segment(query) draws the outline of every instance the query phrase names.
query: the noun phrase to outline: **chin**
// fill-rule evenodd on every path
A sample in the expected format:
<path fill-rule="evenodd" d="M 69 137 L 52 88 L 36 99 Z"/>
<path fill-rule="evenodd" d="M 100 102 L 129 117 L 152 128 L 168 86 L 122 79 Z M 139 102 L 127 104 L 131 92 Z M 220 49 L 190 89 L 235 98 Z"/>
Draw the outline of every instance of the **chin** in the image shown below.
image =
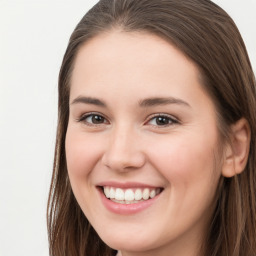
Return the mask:
<path fill-rule="evenodd" d="M 99 237 L 110 247 L 116 250 L 124 251 L 128 251 L 139 252 L 148 251 L 153 249 L 158 246 L 157 245 L 156 241 L 152 240 L 152 236 L 150 239 L 149 235 L 145 236 L 145 235 L 138 236 L 138 233 L 134 232 L 131 236 L 130 232 L 129 234 L 127 234 L 119 232 L 116 235 L 112 234 L 105 234 Z"/>

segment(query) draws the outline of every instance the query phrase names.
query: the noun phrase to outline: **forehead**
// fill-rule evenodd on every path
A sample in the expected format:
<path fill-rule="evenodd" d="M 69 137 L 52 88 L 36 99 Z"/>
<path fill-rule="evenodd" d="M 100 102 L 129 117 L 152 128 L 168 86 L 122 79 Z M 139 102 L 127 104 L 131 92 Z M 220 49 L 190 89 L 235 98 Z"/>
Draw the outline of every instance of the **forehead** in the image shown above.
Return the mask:
<path fill-rule="evenodd" d="M 165 77 L 169 72 L 173 80 L 178 77 L 183 77 L 184 80 L 192 77 L 199 81 L 199 72 L 195 64 L 191 61 L 182 53 L 165 40 L 154 35 L 138 32 L 131 32 L 111 31 L 113 32 L 104 33 L 99 35 L 85 43 L 80 49 L 75 61 L 71 82 L 72 85 L 77 84 L 82 77 L 86 78 L 88 83 L 90 79 L 98 80 L 105 79 L 105 82 L 111 75 L 116 74 L 115 80 L 122 84 L 126 81 L 132 82 L 131 79 L 138 82 L 143 76 L 143 80 L 152 80 L 153 76 L 159 80 Z M 125 77 L 128 73 L 129 77 Z"/>
<path fill-rule="evenodd" d="M 114 63 L 123 64 L 119 68 L 123 68 L 125 64 L 132 64 L 136 65 L 148 63 L 150 65 L 157 61 L 157 64 L 161 61 L 163 66 L 167 64 L 172 68 L 176 67 L 175 63 L 187 63 L 185 64 L 197 74 L 198 70 L 195 64 L 180 51 L 169 42 L 158 36 L 144 32 L 126 32 L 113 30 L 100 34 L 86 42 L 82 46 L 79 50 L 75 62 L 75 70 L 79 69 L 79 66 L 89 64 L 91 65 L 97 63 L 103 65 L 109 60 L 109 64 L 116 64 Z M 170 56 L 175 60 L 174 62 L 170 61 Z"/>

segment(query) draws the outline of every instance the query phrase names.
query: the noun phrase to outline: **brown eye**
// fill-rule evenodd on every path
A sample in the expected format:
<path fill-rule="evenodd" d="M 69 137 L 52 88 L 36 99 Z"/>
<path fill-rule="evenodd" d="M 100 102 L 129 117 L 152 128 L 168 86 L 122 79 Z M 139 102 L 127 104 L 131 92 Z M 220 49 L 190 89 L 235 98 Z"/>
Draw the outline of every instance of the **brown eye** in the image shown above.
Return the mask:
<path fill-rule="evenodd" d="M 105 120 L 102 116 L 96 115 L 92 115 L 91 120 L 92 123 L 95 124 L 99 124 L 104 123 L 104 119 Z"/>
<path fill-rule="evenodd" d="M 107 123 L 107 120 L 102 116 L 98 114 L 87 114 L 89 115 L 85 115 L 78 121 L 83 122 L 84 122 L 88 124 L 96 125 L 103 124 Z"/>
<path fill-rule="evenodd" d="M 171 122 L 170 118 L 164 117 L 160 117 L 162 116 L 158 117 L 157 117 L 155 122 L 156 122 L 157 125 L 166 125 L 170 123 Z"/>
<path fill-rule="evenodd" d="M 160 126 L 165 126 L 172 125 L 178 123 L 178 121 L 170 116 L 166 115 L 160 115 L 156 116 L 150 119 L 148 123 L 149 125 Z"/>

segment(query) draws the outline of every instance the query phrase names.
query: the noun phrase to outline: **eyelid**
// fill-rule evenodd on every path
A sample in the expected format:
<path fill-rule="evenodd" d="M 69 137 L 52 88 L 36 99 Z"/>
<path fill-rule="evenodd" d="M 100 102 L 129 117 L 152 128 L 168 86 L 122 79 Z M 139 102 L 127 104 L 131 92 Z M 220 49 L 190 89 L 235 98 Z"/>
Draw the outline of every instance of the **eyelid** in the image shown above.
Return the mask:
<path fill-rule="evenodd" d="M 155 113 L 157 114 L 153 114 L 148 117 L 145 123 L 146 124 L 147 124 L 153 119 L 159 117 L 164 117 L 169 119 L 173 122 L 172 123 L 165 125 L 150 125 L 158 128 L 163 128 L 169 126 L 176 125 L 174 124 L 179 124 L 180 122 L 177 118 L 172 115 L 164 113 Z"/>
<path fill-rule="evenodd" d="M 88 113 L 84 113 L 77 118 L 76 121 L 78 122 L 82 122 L 87 124 L 85 125 L 94 126 L 100 126 L 98 125 L 106 124 L 105 122 L 101 124 L 96 124 L 90 123 L 85 121 L 85 119 L 91 116 L 96 115 L 101 117 L 105 119 L 103 120 L 106 120 L 109 125 L 109 123 L 108 118 L 103 115 L 102 113 L 96 112 L 86 112 Z"/>

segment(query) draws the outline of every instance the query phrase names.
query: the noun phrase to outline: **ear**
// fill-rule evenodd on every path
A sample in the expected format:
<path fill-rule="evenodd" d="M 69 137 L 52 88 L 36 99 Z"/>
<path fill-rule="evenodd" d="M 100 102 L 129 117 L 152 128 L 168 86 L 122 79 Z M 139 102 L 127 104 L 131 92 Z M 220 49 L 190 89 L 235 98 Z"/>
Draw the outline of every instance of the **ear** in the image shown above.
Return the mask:
<path fill-rule="evenodd" d="M 230 140 L 231 144 L 226 145 L 223 162 L 222 171 L 222 175 L 226 177 L 233 177 L 234 175 L 239 174 L 244 170 L 246 166 L 249 153 L 251 133 L 249 125 L 246 119 L 243 118 L 238 121 L 235 124 L 231 125 L 231 129 Z"/>

